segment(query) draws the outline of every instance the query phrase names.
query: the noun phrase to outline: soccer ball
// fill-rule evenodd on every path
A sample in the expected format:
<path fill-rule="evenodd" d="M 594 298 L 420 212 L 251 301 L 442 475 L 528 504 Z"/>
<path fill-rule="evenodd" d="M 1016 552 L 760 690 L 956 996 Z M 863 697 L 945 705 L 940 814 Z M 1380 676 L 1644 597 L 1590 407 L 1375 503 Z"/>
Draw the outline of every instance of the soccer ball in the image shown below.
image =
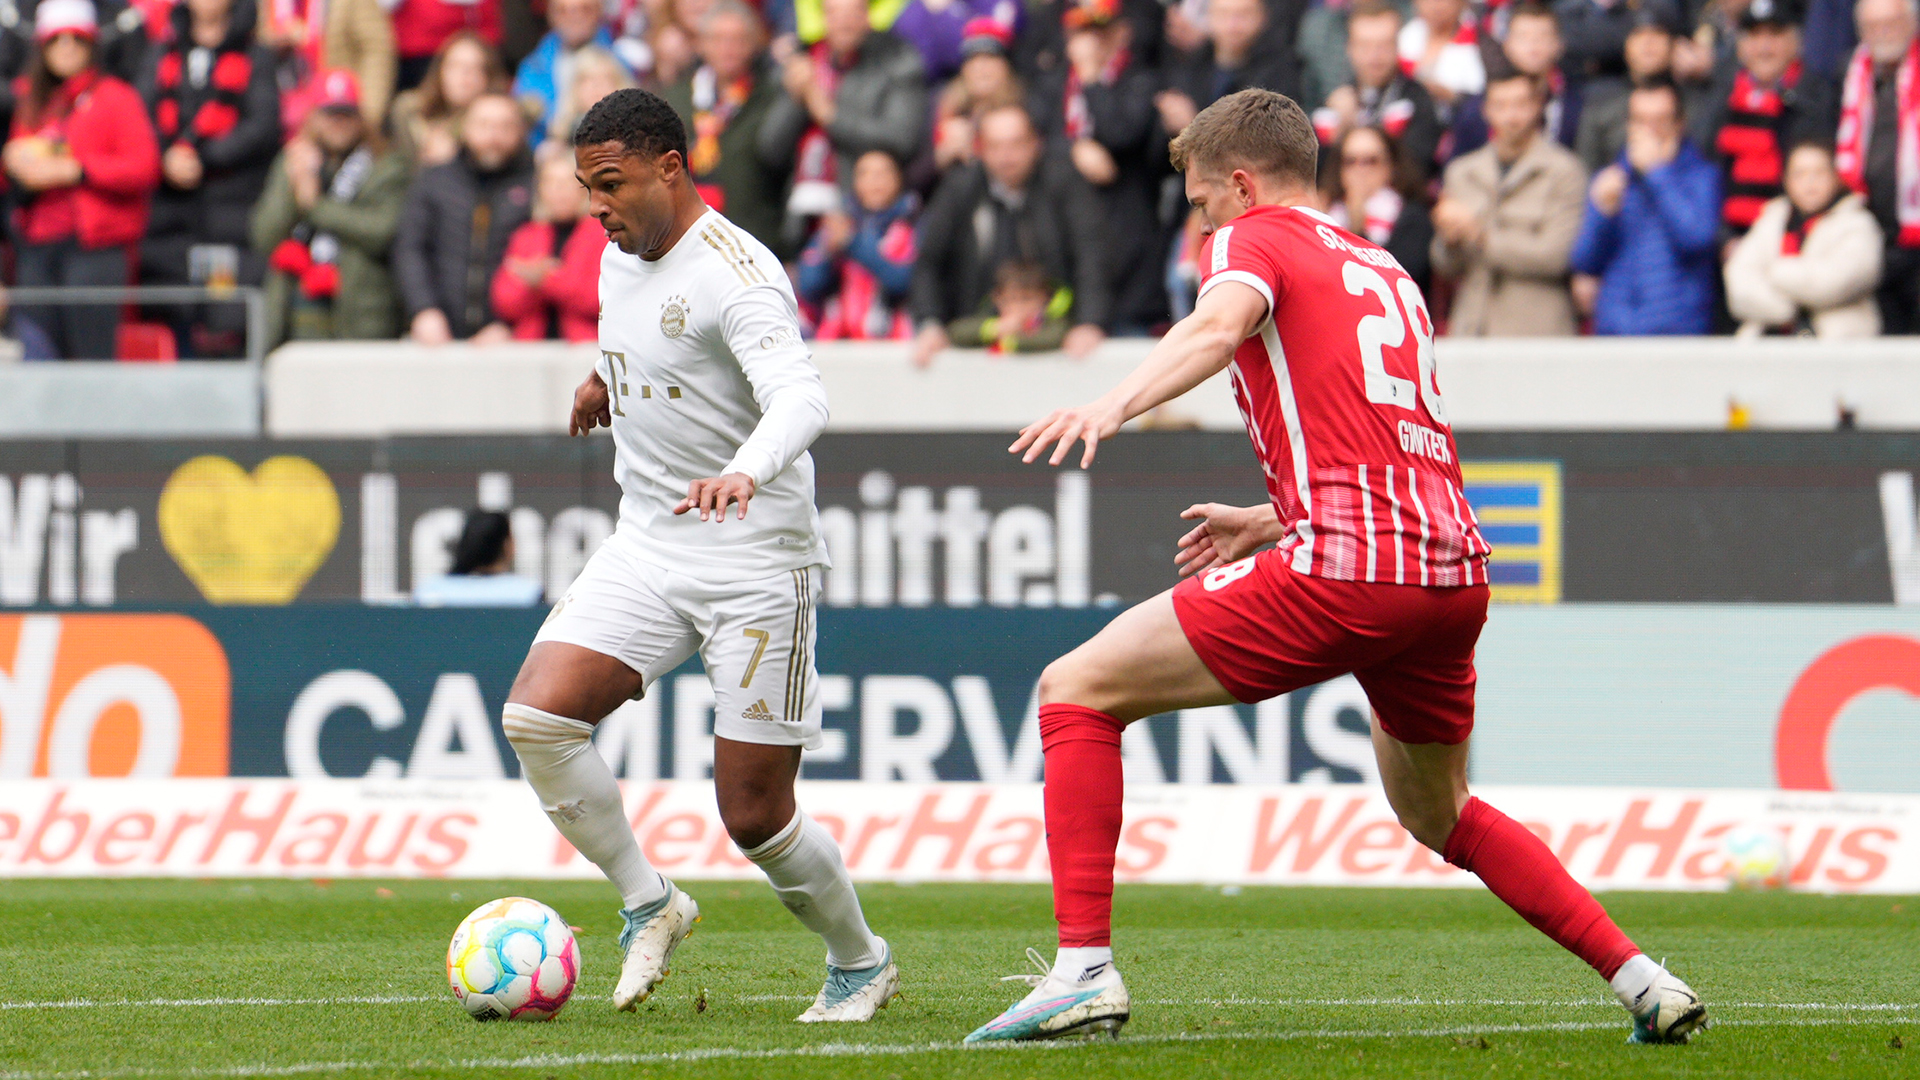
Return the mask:
<path fill-rule="evenodd" d="M 1729 831 L 1722 840 L 1723 873 L 1732 888 L 1751 890 L 1774 889 L 1784 887 L 1789 871 L 1789 855 L 1784 841 L 1778 831 L 1751 825 L 1740 825 Z"/>
<path fill-rule="evenodd" d="M 455 997 L 476 1020 L 550 1020 L 562 1009 L 575 987 L 580 968 L 579 951 L 570 926 L 557 912 L 535 900 L 510 896 L 482 905 L 463 920 L 452 937 L 447 956 L 447 977 Z"/>

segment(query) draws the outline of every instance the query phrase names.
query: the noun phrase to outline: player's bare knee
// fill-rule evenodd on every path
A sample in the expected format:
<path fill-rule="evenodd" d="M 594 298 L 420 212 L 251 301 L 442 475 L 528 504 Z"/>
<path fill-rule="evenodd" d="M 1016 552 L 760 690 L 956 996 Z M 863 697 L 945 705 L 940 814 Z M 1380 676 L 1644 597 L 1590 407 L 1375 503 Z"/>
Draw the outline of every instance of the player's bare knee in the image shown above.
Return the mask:
<path fill-rule="evenodd" d="M 1437 807 L 1399 810 L 1396 814 L 1400 824 L 1420 843 L 1436 853 L 1443 853 L 1457 820 L 1457 814 L 1449 807 Z"/>
<path fill-rule="evenodd" d="M 720 806 L 722 822 L 734 844 L 744 851 L 762 846 L 778 834 L 791 820 L 792 814 L 783 815 L 770 805 L 770 799 L 747 805 L 733 804 L 723 801 Z"/>
<path fill-rule="evenodd" d="M 1089 662 L 1077 650 L 1052 662 L 1043 670 L 1038 687 L 1038 699 L 1040 704 L 1073 704 L 1087 707 L 1104 709 L 1106 701 L 1097 665 Z"/>

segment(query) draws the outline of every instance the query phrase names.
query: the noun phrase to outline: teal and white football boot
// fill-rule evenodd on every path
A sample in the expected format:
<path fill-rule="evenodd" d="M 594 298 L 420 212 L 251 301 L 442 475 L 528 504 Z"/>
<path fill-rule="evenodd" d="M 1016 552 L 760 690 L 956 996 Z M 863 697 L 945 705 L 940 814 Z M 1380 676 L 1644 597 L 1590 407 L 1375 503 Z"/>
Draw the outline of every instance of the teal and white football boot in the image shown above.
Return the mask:
<path fill-rule="evenodd" d="M 880 964 L 864 969 L 842 969 L 829 964 L 827 979 L 812 1005 L 795 1019 L 800 1023 L 834 1022 L 861 1022 L 870 1020 L 899 993 L 899 972 L 893 961 L 890 948 L 882 939 L 883 952 Z"/>
<path fill-rule="evenodd" d="M 1130 1017 L 1130 996 L 1116 968 L 1109 962 L 1094 972 L 1078 972 L 1079 980 L 1050 969 L 1039 952 L 1029 947 L 1026 954 L 1039 973 L 1003 977 L 1003 981 L 1022 981 L 1033 988 L 1026 997 L 966 1037 L 965 1043 L 1044 1040 L 1066 1037 L 1116 1036 Z"/>
<path fill-rule="evenodd" d="M 1633 1029 L 1628 1042 L 1641 1044 L 1686 1044 L 1695 1032 L 1707 1026 L 1707 1006 L 1685 982 L 1667 972 L 1663 961 L 1645 988 L 1630 996 L 1625 991 L 1615 993 L 1631 1014 Z"/>
<path fill-rule="evenodd" d="M 634 1011 L 670 973 L 669 962 L 674 951 L 692 932 L 700 917 L 698 905 L 691 897 L 669 881 L 669 893 L 664 899 L 639 909 L 623 909 L 620 913 L 626 924 L 618 939 L 623 956 L 621 972 L 613 997 L 617 1011 Z"/>

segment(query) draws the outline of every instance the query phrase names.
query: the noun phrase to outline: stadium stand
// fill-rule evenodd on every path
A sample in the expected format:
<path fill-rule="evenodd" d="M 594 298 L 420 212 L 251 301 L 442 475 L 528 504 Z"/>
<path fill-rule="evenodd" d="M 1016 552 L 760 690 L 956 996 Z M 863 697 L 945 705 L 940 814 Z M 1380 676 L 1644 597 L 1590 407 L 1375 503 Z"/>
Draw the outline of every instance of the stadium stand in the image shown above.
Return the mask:
<path fill-rule="evenodd" d="M 1188 307 L 1197 234 L 1167 160 L 1167 142 L 1202 106 L 1237 87 L 1262 86 L 1300 95 L 1323 139 L 1323 208 L 1419 263 L 1432 217 L 1432 307 L 1441 331 L 1472 335 L 1607 333 L 1802 335 L 1920 330 L 1920 150 L 1920 106 L 1898 94 L 1920 60 L 1919 23 L 1909 0 L 1759 0 L 1494 3 L 1297 0 L 912 4 L 736 2 L 661 6 L 593 0 L 291 4 L 252 0 L 44 0 L 1 30 L 9 285 L 267 287 L 267 341 L 247 342 L 239 303 L 15 308 L 4 329 L 29 359 L 237 359 L 287 340 L 579 338 L 577 319 L 515 302 L 507 320 L 491 309 L 498 289 L 538 288 L 536 269 L 498 277 L 510 236 L 516 267 L 566 262 L 567 229 L 514 230 L 538 210 L 527 170 L 565 151 L 572 120 L 601 95 L 634 82 L 666 94 L 689 127 L 695 174 L 710 202 L 790 260 L 810 326 L 824 337 L 917 337 L 925 361 L 953 323 L 993 318 L 992 284 L 1007 264 L 1040 264 L 1079 354 L 1105 335 L 1153 337 Z M 1834 184 L 1823 206 L 1778 203 L 1780 244 L 1728 268 L 1742 238 L 1785 193 L 1787 156 L 1804 144 L 1830 147 Z M 1728 284 L 1750 264 L 1789 279 L 1835 248 L 1876 251 L 1839 297 Z M 1030 113 L 1039 160 L 996 181 L 979 120 L 1011 104 Z M 1486 87 L 1516 77 L 1536 85 L 1540 139 L 1495 138 Z M 468 130 L 467 113 L 491 91 L 504 92 L 527 114 L 518 134 Z M 1528 194 L 1591 184 L 1583 229 L 1565 256 L 1569 209 Z M 1339 151 L 1358 127 L 1365 160 L 1384 142 L 1392 169 L 1350 176 Z M 888 179 L 863 199 L 854 189 L 861 168 Z M 974 218 L 1008 225 L 997 239 L 972 227 Z M 1044 194 L 1026 199 L 1026 175 L 1044 178 Z M 1517 262 L 1512 246 L 1546 236 Z"/>

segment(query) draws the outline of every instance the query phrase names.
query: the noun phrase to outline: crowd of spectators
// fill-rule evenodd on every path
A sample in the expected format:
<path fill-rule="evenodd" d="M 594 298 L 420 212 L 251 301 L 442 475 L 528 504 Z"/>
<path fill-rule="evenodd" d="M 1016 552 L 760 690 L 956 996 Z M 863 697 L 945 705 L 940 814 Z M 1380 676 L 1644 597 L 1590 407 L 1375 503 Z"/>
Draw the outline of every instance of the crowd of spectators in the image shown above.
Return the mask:
<path fill-rule="evenodd" d="M 8 282 L 18 286 L 263 286 L 269 339 L 592 340 L 603 239 L 572 176 L 571 131 L 604 95 L 636 84 L 662 93 L 687 123 L 690 170 L 707 201 L 787 260 L 809 332 L 823 339 L 901 339 L 921 364 L 949 346 L 1085 354 L 1110 335 L 1153 335 L 1191 308 L 1202 230 L 1167 162 L 1167 141 L 1213 100 L 1250 86 L 1297 96 L 1323 140 L 1319 212 L 1386 247 L 1430 294 L 1439 328 L 1452 335 L 1697 334 L 1853 336 L 1920 333 L 1920 17 L 1910 0 L 528 0 L 16 0 L 0 23 Z M 247 327 L 239 304 L 14 305 L 4 329 L 37 358 L 238 356 Z"/>

